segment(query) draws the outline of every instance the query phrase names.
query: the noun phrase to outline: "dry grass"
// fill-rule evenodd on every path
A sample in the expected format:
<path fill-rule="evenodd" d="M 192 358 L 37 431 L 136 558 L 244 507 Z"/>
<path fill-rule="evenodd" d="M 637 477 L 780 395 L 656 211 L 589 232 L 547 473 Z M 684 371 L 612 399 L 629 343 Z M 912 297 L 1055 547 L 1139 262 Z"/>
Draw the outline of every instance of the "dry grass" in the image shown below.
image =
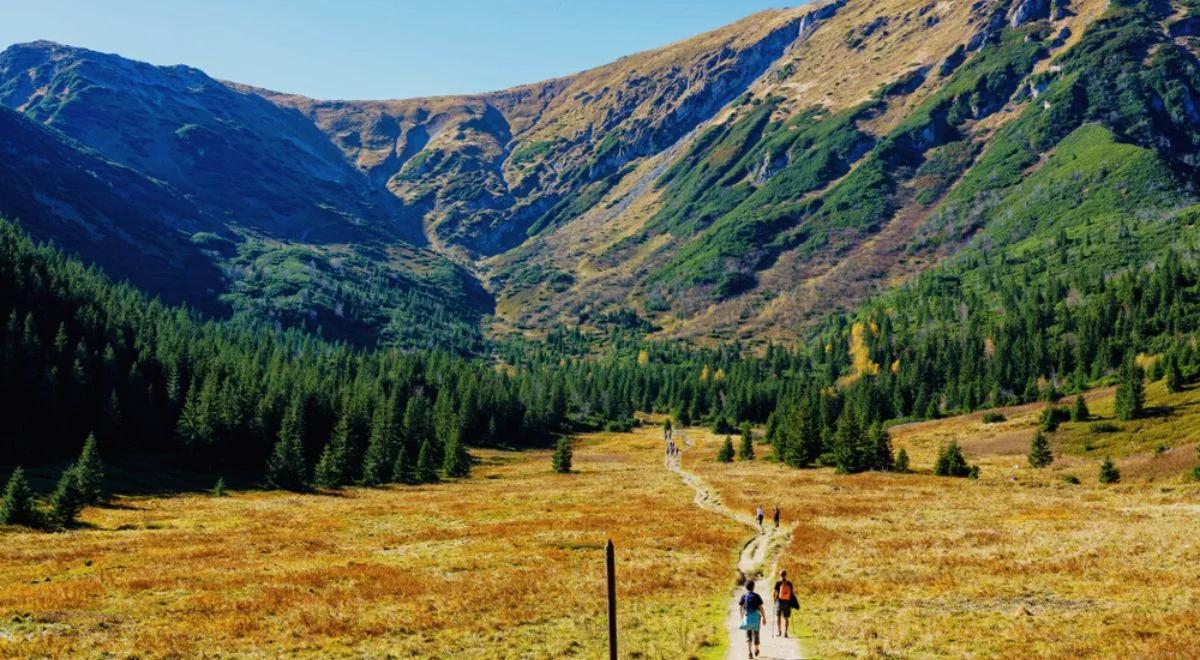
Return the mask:
<path fill-rule="evenodd" d="M 741 527 L 691 505 L 692 492 L 661 467 L 656 430 L 629 435 L 598 434 L 579 444 L 575 475 L 552 474 L 548 453 L 478 452 L 484 460 L 471 480 L 425 487 L 350 490 L 339 496 L 250 492 L 219 499 L 202 496 L 118 498 L 114 508 L 90 509 L 82 517 L 92 528 L 64 534 L 0 532 L 0 656 L 184 655 L 434 656 L 507 657 L 597 657 L 604 646 L 603 542 L 611 535 L 618 548 L 622 650 L 631 657 L 679 657 L 722 642 L 723 600 Z"/>
<path fill-rule="evenodd" d="M 943 479 L 924 474 L 839 476 L 827 469 L 797 471 L 764 461 L 716 464 L 717 439 L 701 429 L 690 433 L 699 446 L 684 462 L 720 491 L 726 504 L 746 510 L 779 502 L 795 534 L 781 561 L 797 575 L 804 620 L 812 629 L 822 656 L 976 657 L 1193 657 L 1200 644 L 1200 540 L 1195 530 L 1200 507 L 1200 486 L 1182 481 L 1181 472 L 1195 462 L 1190 444 L 1171 451 L 1192 454 L 1192 462 L 1173 461 L 1170 479 L 1160 470 L 1152 483 L 1134 470 L 1139 461 L 1166 460 L 1133 453 L 1117 463 L 1128 475 L 1120 485 L 1105 487 L 1096 482 L 1100 457 L 1068 454 L 1046 471 L 1029 470 L 1024 457 L 1038 406 L 1009 410 L 1009 421 L 984 431 L 977 415 L 903 427 L 895 431 L 896 442 L 911 453 L 915 470 L 929 472 L 937 446 L 952 436 L 962 441 L 969 459 L 984 466 L 981 480 Z M 1092 409 L 1104 413 L 1112 392 L 1099 392 Z M 1083 485 L 1064 484 L 1065 473 L 1077 473 Z M 1163 400 L 1152 385 L 1151 402 Z M 1069 437 L 1079 429 L 1065 428 L 1059 433 Z"/>

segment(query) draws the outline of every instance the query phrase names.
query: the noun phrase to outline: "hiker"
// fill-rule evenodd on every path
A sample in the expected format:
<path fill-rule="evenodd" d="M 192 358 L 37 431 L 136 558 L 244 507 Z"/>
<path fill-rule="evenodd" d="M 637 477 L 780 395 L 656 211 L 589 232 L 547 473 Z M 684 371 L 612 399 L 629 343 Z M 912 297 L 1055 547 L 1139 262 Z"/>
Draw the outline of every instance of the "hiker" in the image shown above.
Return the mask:
<path fill-rule="evenodd" d="M 790 622 L 790 617 L 793 610 L 798 608 L 798 600 L 795 594 L 793 584 L 787 579 L 787 571 L 783 570 L 780 574 L 780 579 L 775 583 L 773 593 L 776 618 L 775 623 L 775 633 L 778 637 L 782 628 L 783 637 L 788 637 Z"/>
<path fill-rule="evenodd" d="M 745 586 L 746 590 L 739 601 L 739 608 L 742 618 L 740 628 L 746 631 L 749 658 L 754 658 L 760 651 L 761 642 L 760 637 L 760 629 L 762 621 L 765 617 L 763 599 L 754 591 L 755 585 L 754 581 L 748 581 Z"/>
<path fill-rule="evenodd" d="M 781 515 L 781 511 L 778 504 L 776 504 L 773 513 L 773 517 L 774 526 L 777 530 L 779 527 Z"/>
<path fill-rule="evenodd" d="M 763 522 L 765 515 L 763 508 L 759 505 L 756 510 L 756 517 L 758 526 L 761 532 Z"/>

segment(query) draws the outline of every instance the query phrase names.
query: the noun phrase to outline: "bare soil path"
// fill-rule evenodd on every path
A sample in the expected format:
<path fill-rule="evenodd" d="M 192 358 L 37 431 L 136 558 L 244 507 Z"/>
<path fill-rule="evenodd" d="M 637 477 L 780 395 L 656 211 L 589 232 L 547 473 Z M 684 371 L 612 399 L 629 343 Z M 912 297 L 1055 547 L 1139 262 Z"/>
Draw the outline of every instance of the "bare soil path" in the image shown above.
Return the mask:
<path fill-rule="evenodd" d="M 743 585 L 748 579 L 756 582 L 756 590 L 766 603 L 766 617 L 761 630 L 761 654 L 757 657 L 767 660 L 790 660 L 816 657 L 806 651 L 799 636 L 804 628 L 799 623 L 799 614 L 793 614 L 791 624 L 792 632 L 790 637 L 776 636 L 774 627 L 775 613 L 771 593 L 777 571 L 777 562 L 780 553 L 790 540 L 791 532 L 787 527 L 776 528 L 767 519 L 761 529 L 752 515 L 732 510 L 723 504 L 718 494 L 699 477 L 682 466 L 681 455 L 665 457 L 665 465 L 695 491 L 694 503 L 699 507 L 728 517 L 751 528 L 755 533 L 744 543 L 737 565 L 736 586 L 730 596 L 726 624 L 729 643 L 727 658 L 733 660 L 747 657 L 746 634 L 739 628 L 741 621 L 738 603 L 745 590 Z M 681 453 L 691 450 L 693 443 L 682 430 L 675 430 L 675 439 Z"/>

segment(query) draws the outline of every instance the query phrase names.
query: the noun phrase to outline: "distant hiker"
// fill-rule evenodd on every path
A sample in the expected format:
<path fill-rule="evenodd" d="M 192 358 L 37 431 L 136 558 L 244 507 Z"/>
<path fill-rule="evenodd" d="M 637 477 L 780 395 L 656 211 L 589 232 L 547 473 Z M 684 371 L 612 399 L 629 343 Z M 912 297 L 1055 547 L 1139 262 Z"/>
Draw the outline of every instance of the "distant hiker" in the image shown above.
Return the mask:
<path fill-rule="evenodd" d="M 759 505 L 756 510 L 756 517 L 758 526 L 761 531 L 763 522 L 765 515 L 764 509 Z"/>
<path fill-rule="evenodd" d="M 781 514 L 782 513 L 777 503 L 774 508 L 773 514 L 773 518 L 774 526 L 777 530 L 779 527 Z"/>
<path fill-rule="evenodd" d="M 775 623 L 775 635 L 779 636 L 781 629 L 784 637 L 788 637 L 791 612 L 798 608 L 799 604 L 795 594 L 793 584 L 787 579 L 787 570 L 780 572 L 780 580 L 775 583 L 773 593 L 776 618 Z"/>
<path fill-rule="evenodd" d="M 742 619 L 740 628 L 746 631 L 747 636 L 748 658 L 754 658 L 759 653 L 761 644 L 760 635 L 761 622 L 765 618 L 764 605 L 762 598 L 754 591 L 755 585 L 753 581 L 748 581 L 745 586 L 746 590 L 739 601 L 739 608 Z"/>

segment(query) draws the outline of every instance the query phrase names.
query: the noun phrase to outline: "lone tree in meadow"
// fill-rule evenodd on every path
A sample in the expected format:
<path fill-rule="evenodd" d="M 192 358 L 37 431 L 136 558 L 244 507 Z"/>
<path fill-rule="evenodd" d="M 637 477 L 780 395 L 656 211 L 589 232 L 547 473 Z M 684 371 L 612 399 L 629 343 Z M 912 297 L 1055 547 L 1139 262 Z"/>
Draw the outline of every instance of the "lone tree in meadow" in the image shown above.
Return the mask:
<path fill-rule="evenodd" d="M 1071 409 L 1070 417 L 1072 422 L 1082 422 L 1087 421 L 1090 417 L 1090 412 L 1083 396 L 1079 394 L 1076 398 Z"/>
<path fill-rule="evenodd" d="M 741 430 L 741 436 L 738 454 L 739 460 L 747 461 L 754 460 L 755 456 L 753 444 L 753 433 L 750 424 L 743 424 Z"/>
<path fill-rule="evenodd" d="M 1133 420 L 1140 415 L 1143 409 L 1145 400 L 1144 385 L 1144 372 L 1132 359 L 1126 361 L 1120 371 L 1115 403 L 1116 412 L 1118 419 L 1125 421 Z"/>
<path fill-rule="evenodd" d="M 1118 483 L 1120 479 L 1120 472 L 1113 462 L 1110 456 L 1106 456 L 1105 461 L 1101 464 L 1099 472 L 1099 482 L 1105 484 L 1109 484 Z"/>
<path fill-rule="evenodd" d="M 1029 464 L 1034 468 L 1043 468 L 1049 466 L 1053 461 L 1053 455 L 1046 435 L 1039 429 L 1033 437 L 1028 455 Z"/>
<path fill-rule="evenodd" d="M 894 471 L 902 473 L 910 471 L 910 462 L 909 457 L 905 448 L 900 448 L 896 456 L 894 467 Z"/>
<path fill-rule="evenodd" d="M 934 474 L 938 476 L 965 477 L 972 476 L 973 467 L 968 464 L 957 441 L 953 440 L 942 449 L 937 458 L 934 469 Z"/>
<path fill-rule="evenodd" d="M 552 456 L 552 462 L 553 468 L 556 472 L 565 474 L 571 472 L 573 457 L 573 450 L 571 438 L 562 435 L 557 441 L 556 448 Z"/>
<path fill-rule="evenodd" d="M 0 502 L 0 524 L 11 525 L 37 526 L 40 522 L 40 516 L 35 504 L 32 490 L 24 475 L 23 469 L 18 466 L 11 475 L 4 490 L 3 498 Z"/>
<path fill-rule="evenodd" d="M 724 463 L 729 463 L 733 462 L 734 456 L 734 449 L 731 437 L 730 436 L 726 436 L 723 443 L 720 448 L 717 455 L 717 461 Z"/>

